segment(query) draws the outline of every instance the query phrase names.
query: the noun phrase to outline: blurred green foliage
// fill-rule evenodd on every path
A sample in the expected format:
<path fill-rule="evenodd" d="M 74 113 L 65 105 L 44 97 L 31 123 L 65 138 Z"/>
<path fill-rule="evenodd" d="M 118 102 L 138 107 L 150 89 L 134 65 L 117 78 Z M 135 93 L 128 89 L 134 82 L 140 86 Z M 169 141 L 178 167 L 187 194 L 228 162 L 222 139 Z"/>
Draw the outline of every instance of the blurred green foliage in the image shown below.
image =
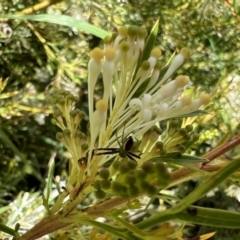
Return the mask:
<path fill-rule="evenodd" d="M 55 174 L 64 175 L 67 155 L 55 137 L 56 129 L 51 123 L 51 115 L 52 110 L 47 97 L 56 85 L 73 92 L 80 97 L 79 105 L 82 110 L 87 111 L 87 74 L 86 70 L 89 50 L 101 43 L 101 39 L 85 32 L 80 32 L 75 29 L 55 24 L 14 20 L 0 23 L 0 77 L 1 81 L 0 104 L 0 167 L 2 173 L 0 177 L 0 205 L 6 205 L 20 190 L 42 189 L 46 175 L 47 165 L 53 153 L 57 153 Z M 66 0 L 41 9 L 32 9 L 32 14 L 46 13 L 60 15 L 64 14 L 90 23 L 109 31 L 115 30 L 121 25 L 144 25 L 149 31 L 156 21 L 160 17 L 160 29 L 157 40 L 162 50 L 162 64 L 175 52 L 184 47 L 192 49 L 193 57 L 178 73 L 189 75 L 195 87 L 196 94 L 200 89 L 212 94 L 213 100 L 207 110 L 211 114 L 198 119 L 196 123 L 198 133 L 208 129 L 209 135 L 205 134 L 195 151 L 200 155 L 211 149 L 223 138 L 237 133 L 239 125 L 239 84 L 240 54 L 240 13 L 239 1 L 201 0 L 175 0 L 171 1 L 155 0 L 142 1 L 132 0 L 127 1 L 123 0 L 117 1 L 113 0 L 99 1 Z M 1 0 L 0 9 L 1 14 L 19 13 L 40 3 L 36 0 Z M 234 149 L 228 155 L 229 159 L 239 154 L 239 149 Z M 101 91 L 102 87 L 100 82 L 97 90 Z M 183 188 L 181 194 L 186 194 Z"/>

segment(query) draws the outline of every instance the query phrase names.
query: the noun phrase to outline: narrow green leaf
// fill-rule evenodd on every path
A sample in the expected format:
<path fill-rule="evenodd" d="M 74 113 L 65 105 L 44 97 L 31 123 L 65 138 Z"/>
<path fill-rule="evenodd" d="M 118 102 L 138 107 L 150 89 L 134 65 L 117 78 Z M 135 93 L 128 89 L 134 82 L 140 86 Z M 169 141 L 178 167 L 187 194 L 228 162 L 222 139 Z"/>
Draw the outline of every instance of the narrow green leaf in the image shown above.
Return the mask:
<path fill-rule="evenodd" d="M 23 20 L 34 21 L 45 22 L 67 26 L 73 28 L 75 28 L 82 32 L 86 32 L 94 35 L 102 39 L 108 36 L 112 34 L 108 32 L 91 24 L 87 23 L 87 22 L 76 19 L 73 17 L 65 15 L 42 14 L 36 15 L 14 15 L 8 14 L 10 15 L 0 15 L 0 18 L 14 19 Z"/>
<path fill-rule="evenodd" d="M 205 115 L 210 113 L 207 112 L 202 110 L 199 110 L 186 114 L 181 115 L 176 118 L 184 118 L 189 117 L 200 116 Z"/>
<path fill-rule="evenodd" d="M 47 184 L 45 190 L 46 188 L 46 199 L 48 202 L 50 195 L 50 194 L 52 190 L 52 182 L 55 166 L 55 160 L 54 162 L 55 156 L 57 154 L 53 154 L 51 158 L 48 165 L 48 173 Z"/>
<path fill-rule="evenodd" d="M 127 229 L 113 226 L 108 224 L 103 223 L 88 219 L 84 218 L 81 216 L 78 217 L 74 216 L 75 217 L 71 217 L 71 222 L 73 219 L 76 223 L 78 221 L 95 227 L 101 229 L 99 230 L 104 230 L 110 233 L 111 233 L 116 236 L 122 238 L 120 239 L 125 239 L 134 240 L 134 238 L 129 237 L 128 239 L 127 235 L 128 237 L 128 233 Z"/>
<path fill-rule="evenodd" d="M 145 48 L 144 46 L 142 57 L 142 61 L 143 61 L 148 59 L 153 48 L 154 47 L 158 32 L 159 28 L 159 20 L 157 20 L 150 33 L 146 41 Z"/>
<path fill-rule="evenodd" d="M 44 182 L 44 181 L 39 173 L 39 172 L 36 171 L 27 160 L 24 155 L 18 149 L 13 143 L 5 132 L 0 128 L 0 137 L 3 141 L 14 153 L 15 154 L 19 157 L 24 164 L 23 169 L 22 167 L 21 172 L 23 176 L 22 178 L 24 178 L 24 174 L 26 173 L 30 173 L 34 175 L 35 177 L 39 179 L 39 181 Z M 14 184 L 16 184 L 19 182 L 15 182 L 13 181 Z M 16 180 L 18 181 L 21 179 L 19 178 Z"/>
<path fill-rule="evenodd" d="M 0 214 L 4 213 L 4 212 L 9 210 L 9 209 L 12 207 L 8 205 L 8 206 L 1 207 L 0 210 Z"/>
<path fill-rule="evenodd" d="M 206 162 L 207 160 L 203 158 L 193 156 L 189 155 L 183 155 L 176 157 L 172 158 L 164 157 L 158 157 L 150 159 L 150 161 L 156 162 L 159 161 L 170 163 L 172 163 L 178 165 L 182 165 L 199 163 Z"/>
<path fill-rule="evenodd" d="M 15 232 L 15 230 L 11 228 L 10 228 L 5 225 L 1 223 L 0 224 L 0 231 L 4 232 L 10 235 L 15 237 L 16 239 L 20 237 L 19 236 L 17 232 Z"/>
<path fill-rule="evenodd" d="M 18 149 L 12 142 L 8 136 L 1 128 L 0 126 L 0 138 L 2 138 L 3 142 L 18 156 L 19 156 L 22 161 L 23 161 L 26 165 L 27 161 L 23 155 Z"/>
<path fill-rule="evenodd" d="M 214 147 L 217 147 L 226 142 L 227 140 L 228 142 L 229 137 L 230 139 L 231 133 L 230 131 L 227 131 L 223 136 L 218 142 L 216 146 Z"/>
<path fill-rule="evenodd" d="M 239 229 L 240 223 L 240 213 L 227 210 L 215 209 L 206 208 L 193 206 L 191 206 L 187 208 L 187 209 L 180 213 L 176 215 L 176 219 L 191 223 L 192 224 L 204 225 L 209 226 L 221 228 L 226 228 Z"/>
<path fill-rule="evenodd" d="M 231 162 L 226 166 L 211 176 L 207 178 L 207 180 L 203 182 L 203 183 L 180 202 L 175 206 L 176 208 L 177 205 L 178 209 L 184 209 L 194 202 L 196 201 L 203 196 L 212 189 L 216 187 L 222 182 L 225 180 L 240 168 L 240 158 Z"/>

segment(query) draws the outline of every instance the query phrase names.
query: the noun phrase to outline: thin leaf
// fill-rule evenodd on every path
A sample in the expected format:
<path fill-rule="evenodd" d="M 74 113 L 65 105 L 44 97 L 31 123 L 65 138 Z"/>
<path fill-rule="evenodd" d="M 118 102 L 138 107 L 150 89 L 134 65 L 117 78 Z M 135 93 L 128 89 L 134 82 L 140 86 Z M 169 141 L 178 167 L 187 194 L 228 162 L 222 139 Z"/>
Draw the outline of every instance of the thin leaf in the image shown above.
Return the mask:
<path fill-rule="evenodd" d="M 229 131 L 225 133 L 221 139 L 220 139 L 215 147 L 217 147 L 226 142 L 230 137 L 231 133 Z"/>
<path fill-rule="evenodd" d="M 48 165 L 48 171 L 47 184 L 45 189 L 46 191 L 46 201 L 49 201 L 50 194 L 52 190 L 52 181 L 55 167 L 55 163 L 54 158 L 55 160 L 56 153 L 54 153 L 51 157 L 51 158 Z"/>
<path fill-rule="evenodd" d="M 200 116 L 208 114 L 211 114 L 207 112 L 202 110 L 199 110 L 186 114 L 181 115 L 176 118 L 184 118 L 189 117 Z"/>
<path fill-rule="evenodd" d="M 26 164 L 27 164 L 27 161 L 25 157 L 24 156 L 12 142 L 8 136 L 1 128 L 0 126 L 0 137 L 7 146 L 18 156 L 19 156 L 22 161 Z"/>
<path fill-rule="evenodd" d="M 36 15 L 14 15 L 8 14 L 10 15 L 0 15 L 0 18 L 16 19 L 21 20 L 35 21 L 52 23 L 70 27 L 75 28 L 82 32 L 86 32 L 96 36 L 103 39 L 107 36 L 111 35 L 110 33 L 104 30 L 86 22 L 76 19 L 73 17 L 65 15 L 42 14 Z"/>
<path fill-rule="evenodd" d="M 89 219 L 86 218 L 80 215 L 78 216 L 72 216 L 67 219 L 68 220 L 72 222 L 80 222 L 86 224 L 91 225 L 95 227 L 108 232 L 114 235 L 123 239 L 135 240 L 135 238 L 129 236 L 127 239 L 128 233 L 126 228 L 122 228 L 103 223 L 99 222 Z"/>
<path fill-rule="evenodd" d="M 153 27 L 146 41 L 145 48 L 144 46 L 142 57 L 142 61 L 147 60 L 149 57 L 154 45 L 155 45 L 155 43 L 157 36 L 159 28 L 159 20 L 158 20 Z"/>
<path fill-rule="evenodd" d="M 9 78 L 6 78 L 4 81 L 1 77 L 0 80 L 0 92 L 2 92 L 6 86 L 8 82 Z"/>
<path fill-rule="evenodd" d="M 186 210 L 176 215 L 176 219 L 193 224 L 204 225 L 210 227 L 210 226 L 215 227 L 222 228 L 239 229 L 240 223 L 240 213 L 238 212 L 231 211 L 227 210 L 215 209 L 203 207 L 189 206 Z"/>
<path fill-rule="evenodd" d="M 0 137 L 3 141 L 14 153 L 15 154 L 21 159 L 24 164 L 23 168 L 21 169 L 22 177 L 25 176 L 23 175 L 29 171 L 34 174 L 34 176 L 40 180 L 42 182 L 44 182 L 41 176 L 38 171 L 37 171 L 30 165 L 25 157 L 18 149 L 13 143 L 5 132 L 0 128 Z M 19 180 L 18 178 L 15 183 L 14 181 L 11 183 L 17 184 Z"/>
<path fill-rule="evenodd" d="M 190 155 L 183 155 L 176 157 L 172 158 L 164 157 L 158 157 L 150 159 L 150 161 L 156 162 L 159 161 L 181 165 L 191 164 L 200 163 L 206 162 L 207 160 L 203 158 L 197 157 Z"/>
<path fill-rule="evenodd" d="M 3 206 L 5 207 L 1 207 L 0 210 L 0 214 L 4 213 L 4 212 L 9 210 L 11 207 L 12 206 Z"/>
<path fill-rule="evenodd" d="M 208 233 L 200 236 L 200 240 L 206 240 L 215 235 L 216 232 L 210 232 L 212 233 Z"/>
<path fill-rule="evenodd" d="M 15 237 L 16 239 L 20 237 L 19 236 L 15 231 L 14 229 L 10 228 L 5 225 L 1 223 L 0 224 L 0 231 L 4 232 L 10 235 Z"/>

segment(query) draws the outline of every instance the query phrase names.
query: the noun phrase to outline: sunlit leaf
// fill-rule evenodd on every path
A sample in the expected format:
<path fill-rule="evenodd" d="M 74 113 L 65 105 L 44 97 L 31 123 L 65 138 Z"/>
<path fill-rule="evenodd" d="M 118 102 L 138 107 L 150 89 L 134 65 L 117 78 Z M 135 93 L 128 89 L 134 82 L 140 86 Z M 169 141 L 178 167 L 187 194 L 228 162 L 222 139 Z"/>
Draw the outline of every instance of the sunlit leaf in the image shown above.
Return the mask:
<path fill-rule="evenodd" d="M 46 187 L 45 190 L 46 188 L 46 196 L 45 196 L 47 201 L 49 200 L 50 194 L 52 190 L 52 184 L 53 184 L 52 180 L 54 176 L 55 163 L 54 159 L 55 159 L 56 154 L 53 154 L 49 162 L 48 167 L 48 175 Z"/>
<path fill-rule="evenodd" d="M 164 240 L 168 240 L 172 239 L 173 240 L 173 238 L 168 237 L 173 234 L 179 227 L 177 226 L 171 225 L 168 223 L 163 223 L 160 227 L 149 232 L 148 231 L 148 235 L 144 237 L 144 239 L 149 240 L 160 240 L 158 239 Z"/>
<path fill-rule="evenodd" d="M 155 46 L 155 43 L 157 36 L 159 28 L 159 20 L 158 20 L 153 27 L 146 41 L 146 42 L 145 46 L 143 50 L 142 61 L 143 61 L 149 58 L 150 54 L 152 50 L 153 46 Z"/>
<path fill-rule="evenodd" d="M 9 77 L 8 79 L 7 77 L 4 81 L 1 77 L 0 79 L 0 92 L 2 92 L 6 86 L 8 82 Z"/>
<path fill-rule="evenodd" d="M 198 163 L 202 163 L 207 161 L 207 160 L 203 158 L 190 155 L 179 155 L 181 156 L 176 156 L 172 158 L 168 157 L 158 157 L 150 159 L 151 161 L 155 162 L 159 161 L 171 163 L 179 165 L 193 164 Z"/>
<path fill-rule="evenodd" d="M 3 129 L 0 128 L 0 137 L 5 144 L 18 156 L 19 156 L 24 163 L 27 163 L 27 161 L 24 156 L 14 144 L 8 136 Z"/>
<path fill-rule="evenodd" d="M 5 207 L 1 207 L 0 210 L 0 214 L 1 214 L 7 211 L 12 207 L 10 206 L 3 206 Z"/>
<path fill-rule="evenodd" d="M 178 116 L 177 118 L 183 118 L 188 117 L 201 116 L 206 114 L 210 114 L 207 112 L 202 110 L 199 110 L 186 114 Z"/>
<path fill-rule="evenodd" d="M 199 239 L 201 240 L 205 240 L 210 238 L 215 235 L 216 232 L 212 232 L 210 233 L 206 233 L 208 234 L 201 235 Z"/>
<path fill-rule="evenodd" d="M 21 20 L 35 21 L 52 23 L 70 27 L 75 28 L 82 32 L 86 32 L 94 35 L 100 38 L 104 38 L 107 36 L 111 35 L 110 33 L 100 28 L 88 23 L 84 21 L 79 20 L 73 17 L 64 15 L 43 14 L 35 15 L 14 15 L 8 14 L 10 15 L 0 15 L 0 18 L 16 19 Z"/>

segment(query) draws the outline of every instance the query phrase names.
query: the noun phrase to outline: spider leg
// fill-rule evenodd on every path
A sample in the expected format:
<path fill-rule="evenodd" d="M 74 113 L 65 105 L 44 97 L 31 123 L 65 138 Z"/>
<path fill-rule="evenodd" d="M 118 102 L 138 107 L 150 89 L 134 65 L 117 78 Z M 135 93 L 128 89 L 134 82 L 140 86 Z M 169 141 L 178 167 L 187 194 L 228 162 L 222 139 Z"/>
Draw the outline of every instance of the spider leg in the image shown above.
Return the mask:
<path fill-rule="evenodd" d="M 135 157 L 131 156 L 128 152 L 127 155 L 127 157 L 131 160 L 135 162 L 138 162 L 133 158 Z"/>
<path fill-rule="evenodd" d="M 117 149 L 112 149 L 114 150 L 108 149 L 107 149 L 103 152 L 94 152 L 94 155 L 104 155 L 115 154 L 119 152 L 119 150 Z M 99 150 L 98 148 L 96 151 Z"/>
<path fill-rule="evenodd" d="M 136 153 L 130 152 L 129 151 L 127 155 L 129 155 L 136 158 L 140 159 L 140 156 L 135 154 Z"/>
<path fill-rule="evenodd" d="M 119 150 L 119 148 L 97 148 L 96 151 L 99 150 L 103 150 L 107 151 L 110 150 L 108 151 L 113 150 Z"/>

